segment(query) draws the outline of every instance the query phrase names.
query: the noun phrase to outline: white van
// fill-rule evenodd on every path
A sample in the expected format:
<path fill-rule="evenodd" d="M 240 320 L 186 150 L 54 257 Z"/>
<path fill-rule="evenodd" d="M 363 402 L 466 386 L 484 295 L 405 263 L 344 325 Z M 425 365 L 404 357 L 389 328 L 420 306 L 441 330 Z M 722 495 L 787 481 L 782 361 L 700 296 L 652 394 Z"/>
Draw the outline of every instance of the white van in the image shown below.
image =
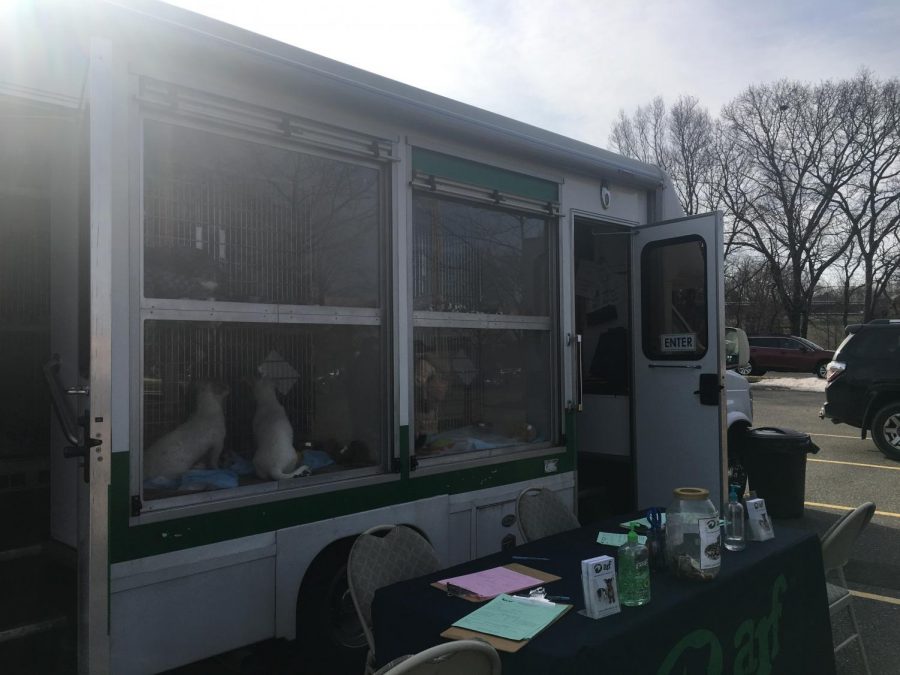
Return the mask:
<path fill-rule="evenodd" d="M 725 369 L 722 214 L 684 217 L 667 176 L 658 168 L 387 79 L 161 3 L 89 0 L 23 10 L 0 28 L 0 238 L 0 356 L 6 377 L 1 399 L 0 468 L 4 512 L 20 514 L 4 533 L 4 561 L 28 556 L 73 562 L 66 572 L 79 605 L 53 609 L 63 622 L 40 619 L 16 634 L 46 635 L 48 654 L 76 622 L 79 673 L 153 673 L 271 638 L 297 638 L 310 663 L 338 664 L 361 643 L 343 576 L 347 552 L 357 533 L 382 522 L 408 523 L 426 534 L 447 566 L 518 544 L 514 499 L 527 485 L 550 488 L 583 517 L 668 503 L 673 486 L 706 485 L 715 501 L 724 498 L 726 424 L 750 419 L 730 402 L 733 378 Z M 264 462 L 270 437 L 295 450 L 285 462 Z M 54 423 L 47 401 L 48 384 L 63 425 Z"/>

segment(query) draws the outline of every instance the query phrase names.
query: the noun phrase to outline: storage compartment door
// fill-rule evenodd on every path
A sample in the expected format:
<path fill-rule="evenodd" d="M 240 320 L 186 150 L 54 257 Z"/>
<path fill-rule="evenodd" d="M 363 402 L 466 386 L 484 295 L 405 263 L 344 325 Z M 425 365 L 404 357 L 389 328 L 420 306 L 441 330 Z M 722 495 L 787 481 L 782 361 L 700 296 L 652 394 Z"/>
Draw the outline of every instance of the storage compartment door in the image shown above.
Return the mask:
<path fill-rule="evenodd" d="M 721 503 L 726 465 L 723 454 L 724 404 L 723 294 L 722 262 L 723 258 L 721 213 L 686 218 L 639 228 L 633 247 L 633 315 L 634 455 L 637 481 L 637 507 L 669 504 L 674 487 L 697 486 L 709 489 L 712 503 Z"/>

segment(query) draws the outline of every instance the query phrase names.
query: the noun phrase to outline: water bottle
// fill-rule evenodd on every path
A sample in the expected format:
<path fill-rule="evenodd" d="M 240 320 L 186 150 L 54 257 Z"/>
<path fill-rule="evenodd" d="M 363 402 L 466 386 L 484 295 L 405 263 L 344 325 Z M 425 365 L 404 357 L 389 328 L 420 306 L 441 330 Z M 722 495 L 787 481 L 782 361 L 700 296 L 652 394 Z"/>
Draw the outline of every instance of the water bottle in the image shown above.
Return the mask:
<path fill-rule="evenodd" d="M 618 582 L 621 605 L 633 607 L 647 604 L 650 600 L 649 552 L 646 546 L 638 542 L 638 538 L 632 526 L 627 536 L 627 542 L 619 548 L 617 559 Z"/>
<path fill-rule="evenodd" d="M 724 544 L 726 549 L 732 551 L 739 551 L 745 549 L 745 535 L 744 506 L 738 501 L 737 490 L 736 486 L 732 486 L 730 490 L 729 502 L 726 508 L 725 539 Z"/>

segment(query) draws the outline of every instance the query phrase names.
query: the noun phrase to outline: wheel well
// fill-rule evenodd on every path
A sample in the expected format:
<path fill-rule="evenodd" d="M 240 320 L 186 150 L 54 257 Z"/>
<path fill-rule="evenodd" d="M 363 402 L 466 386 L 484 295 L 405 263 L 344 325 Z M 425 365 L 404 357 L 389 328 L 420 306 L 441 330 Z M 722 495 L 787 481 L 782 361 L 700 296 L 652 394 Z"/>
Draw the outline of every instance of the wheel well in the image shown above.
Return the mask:
<path fill-rule="evenodd" d="M 900 391 L 895 390 L 885 391 L 877 393 L 869 403 L 866 409 L 862 422 L 862 428 L 864 431 L 871 428 L 872 421 L 879 410 L 886 405 L 893 402 L 900 402 Z"/>

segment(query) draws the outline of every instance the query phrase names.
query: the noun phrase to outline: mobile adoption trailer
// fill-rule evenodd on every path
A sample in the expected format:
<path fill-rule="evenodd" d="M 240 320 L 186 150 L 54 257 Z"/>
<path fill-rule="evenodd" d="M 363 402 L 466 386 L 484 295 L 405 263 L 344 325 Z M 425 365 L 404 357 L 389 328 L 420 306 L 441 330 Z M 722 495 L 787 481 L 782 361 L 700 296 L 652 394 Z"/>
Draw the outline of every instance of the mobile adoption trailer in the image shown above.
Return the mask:
<path fill-rule="evenodd" d="M 546 486 L 576 508 L 611 511 L 668 502 L 673 486 L 703 483 L 720 499 L 723 469 L 721 217 L 683 217 L 665 174 L 648 165 L 450 100 L 160 3 L 23 3 L 5 11 L 0 39 L 0 148 L 0 355 L 3 371 L 0 446 L 4 511 L 7 557 L 61 549 L 77 552 L 79 671 L 148 674 L 271 637 L 297 637 L 310 652 L 357 642 L 342 567 L 355 534 L 378 523 L 408 523 L 425 533 L 448 565 L 517 544 L 514 499 L 525 486 Z M 273 480 L 253 463 L 264 437 L 252 422 L 260 405 L 252 384 L 263 377 L 287 419 L 302 476 Z M 178 435 L 183 450 L 204 442 L 196 429 L 224 428 L 200 459 L 176 470 L 143 460 Z"/>

